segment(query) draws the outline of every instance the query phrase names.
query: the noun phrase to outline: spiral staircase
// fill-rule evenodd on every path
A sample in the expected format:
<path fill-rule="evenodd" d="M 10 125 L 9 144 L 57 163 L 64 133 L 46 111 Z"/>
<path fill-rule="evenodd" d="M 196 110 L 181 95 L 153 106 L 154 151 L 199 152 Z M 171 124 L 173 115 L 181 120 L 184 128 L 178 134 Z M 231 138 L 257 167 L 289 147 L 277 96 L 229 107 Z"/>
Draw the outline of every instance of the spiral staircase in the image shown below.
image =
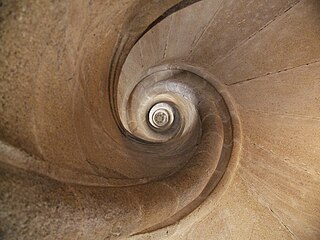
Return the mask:
<path fill-rule="evenodd" d="M 0 7 L 0 239 L 240 239 L 284 239 L 319 240 L 320 235 L 320 0 L 160 0 L 110 0 L 44 1 L 4 0 Z"/>

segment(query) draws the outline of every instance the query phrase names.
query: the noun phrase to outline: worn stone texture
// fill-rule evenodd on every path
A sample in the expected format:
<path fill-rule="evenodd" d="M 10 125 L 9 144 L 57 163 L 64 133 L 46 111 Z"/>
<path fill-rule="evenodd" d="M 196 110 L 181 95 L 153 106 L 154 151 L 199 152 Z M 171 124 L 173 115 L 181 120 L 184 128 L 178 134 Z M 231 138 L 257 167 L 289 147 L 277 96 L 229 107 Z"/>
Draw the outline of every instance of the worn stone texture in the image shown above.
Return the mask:
<path fill-rule="evenodd" d="M 138 0 L 105 1 L 101 0 L 52 1 L 2 0 L 0 4 L 0 239 L 234 239 L 287 239 L 320 240 L 320 6 L 319 0 L 213 0 L 189 1 L 167 0 L 160 1 Z M 178 135 L 158 135 L 147 129 L 145 117 L 151 101 L 173 101 L 182 115 Z"/>

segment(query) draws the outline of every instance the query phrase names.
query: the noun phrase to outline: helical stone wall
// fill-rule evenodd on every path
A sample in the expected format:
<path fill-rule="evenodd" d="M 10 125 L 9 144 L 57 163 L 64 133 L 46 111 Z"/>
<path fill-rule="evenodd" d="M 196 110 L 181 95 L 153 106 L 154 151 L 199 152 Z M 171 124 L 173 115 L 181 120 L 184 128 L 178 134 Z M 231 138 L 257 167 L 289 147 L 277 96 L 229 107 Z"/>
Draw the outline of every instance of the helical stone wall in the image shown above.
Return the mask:
<path fill-rule="evenodd" d="M 319 172 L 320 140 L 319 102 L 320 90 L 320 0 L 167 0 L 155 1 L 145 0 L 45 1 L 3 0 L 0 6 L 0 239 L 184 239 L 297 239 L 318 240 L 320 235 L 320 176 Z"/>
<path fill-rule="evenodd" d="M 199 206 L 215 189 L 221 181 L 223 186 L 216 193 L 218 199 L 228 184 L 236 167 L 241 144 L 240 123 L 230 95 L 220 83 L 202 69 L 185 64 L 179 64 L 172 62 L 149 68 L 135 81 L 126 82 L 121 75 L 117 86 L 116 106 L 119 116 L 117 124 L 123 136 L 120 140 L 117 160 L 108 165 L 107 171 L 102 171 L 99 165 L 91 164 L 99 173 L 107 179 L 111 187 L 118 187 L 126 191 L 123 187 L 130 186 L 139 189 L 138 195 L 143 194 L 146 202 L 154 202 L 148 208 L 148 212 L 137 232 L 141 233 L 161 228 L 176 222 Z M 89 147 L 91 142 L 96 141 L 96 134 L 103 132 L 103 128 L 97 125 L 94 129 L 86 129 L 90 124 L 84 122 L 79 125 L 79 138 L 84 140 L 82 147 L 84 149 Z M 99 152 L 87 150 L 90 159 L 99 159 Z M 172 193 L 174 197 L 168 199 L 168 191 Z M 97 133 L 91 135 L 91 131 Z M 79 115 L 84 116 L 82 111 Z M 101 136 L 100 141 L 104 142 Z M 112 149 L 113 154 L 116 149 Z"/>

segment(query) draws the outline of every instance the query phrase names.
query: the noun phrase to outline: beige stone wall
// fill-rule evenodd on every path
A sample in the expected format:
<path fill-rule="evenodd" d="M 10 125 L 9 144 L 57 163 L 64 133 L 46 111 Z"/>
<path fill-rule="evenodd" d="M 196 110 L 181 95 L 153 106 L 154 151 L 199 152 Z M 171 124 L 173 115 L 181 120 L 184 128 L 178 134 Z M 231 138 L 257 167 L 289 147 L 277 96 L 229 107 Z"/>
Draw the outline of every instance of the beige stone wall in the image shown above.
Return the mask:
<path fill-rule="evenodd" d="M 152 1 L 147 0 L 113 1 L 23 1 L 0 1 L 0 239 L 268 239 L 291 239 L 316 240 L 320 238 L 320 62 L 320 4 L 318 0 L 252 0 Z M 169 130 L 159 131 L 152 128 L 148 122 L 149 109 L 158 102 L 168 102 L 173 108 L 175 119 Z"/>

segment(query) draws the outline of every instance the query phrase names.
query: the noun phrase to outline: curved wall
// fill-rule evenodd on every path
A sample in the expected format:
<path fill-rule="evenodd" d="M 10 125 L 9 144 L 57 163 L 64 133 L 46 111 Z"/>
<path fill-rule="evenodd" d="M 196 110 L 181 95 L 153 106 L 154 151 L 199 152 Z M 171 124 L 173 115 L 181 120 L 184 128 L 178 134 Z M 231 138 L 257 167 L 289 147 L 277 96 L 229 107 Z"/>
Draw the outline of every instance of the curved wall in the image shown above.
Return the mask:
<path fill-rule="evenodd" d="M 137 1 L 89 1 L 51 2 L 3 1 L 0 10 L 0 70 L 1 74 L 0 123 L 0 194 L 1 221 L 0 236 L 6 239 L 128 239 L 316 239 L 320 237 L 319 173 L 320 139 L 319 109 L 320 83 L 320 5 L 317 0 L 227 1 L 214 0 L 192 1 Z"/>

